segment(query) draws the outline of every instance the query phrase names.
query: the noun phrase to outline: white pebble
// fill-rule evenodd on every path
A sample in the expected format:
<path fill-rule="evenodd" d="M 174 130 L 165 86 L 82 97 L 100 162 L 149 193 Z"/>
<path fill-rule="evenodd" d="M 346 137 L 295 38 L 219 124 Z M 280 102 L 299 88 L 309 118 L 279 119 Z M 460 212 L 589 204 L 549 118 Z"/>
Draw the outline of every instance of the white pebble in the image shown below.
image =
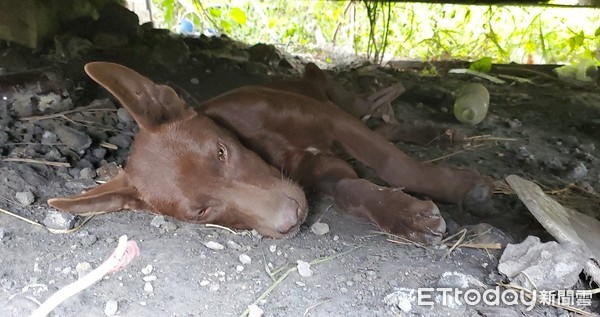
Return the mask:
<path fill-rule="evenodd" d="M 297 263 L 297 268 L 300 275 L 300 276 L 304 277 L 308 277 L 312 276 L 312 272 L 310 268 L 310 263 L 300 260 L 298 260 Z"/>
<path fill-rule="evenodd" d="M 200 282 L 200 286 L 206 286 L 210 284 L 210 281 L 206 280 L 204 280 Z"/>
<path fill-rule="evenodd" d="M 238 272 L 242 272 L 244 270 L 244 266 L 240 265 L 237 265 L 236 267 L 236 271 Z"/>
<path fill-rule="evenodd" d="M 205 246 L 210 249 L 215 250 L 223 250 L 224 248 L 225 247 L 221 244 L 217 242 L 211 241 L 207 241 L 209 242 L 204 243 Z"/>
<path fill-rule="evenodd" d="M 209 288 L 209 289 L 211 292 L 215 292 L 219 290 L 220 286 L 217 284 L 212 284 Z"/>
<path fill-rule="evenodd" d="M 23 191 L 25 192 L 17 192 L 15 196 L 19 203 L 23 206 L 28 206 L 32 204 L 35 200 L 34 194 L 28 191 Z"/>
<path fill-rule="evenodd" d="M 275 245 L 270 245 L 269 248 L 270 252 L 274 253 L 277 249 L 277 246 Z"/>
<path fill-rule="evenodd" d="M 264 313 L 264 311 L 259 307 L 255 304 L 252 304 L 248 306 L 248 316 L 251 317 L 261 317 Z"/>
<path fill-rule="evenodd" d="M 190 81 L 191 83 L 195 85 L 199 84 L 199 79 L 194 77 L 195 78 L 191 78 Z"/>
<path fill-rule="evenodd" d="M 153 287 L 151 283 L 150 282 L 146 282 L 144 286 L 144 291 L 148 293 L 154 292 L 153 291 Z"/>
<path fill-rule="evenodd" d="M 320 236 L 323 235 L 324 235 L 330 231 L 329 226 L 327 223 L 317 222 L 318 223 L 314 223 L 311 227 L 311 231 L 315 234 Z"/>
<path fill-rule="evenodd" d="M 118 302 L 115 300 L 108 300 L 105 305 L 104 312 L 106 316 L 112 316 L 116 314 L 118 310 Z"/>
<path fill-rule="evenodd" d="M 239 260 L 242 264 L 247 265 L 251 264 L 252 260 L 251 259 L 248 255 L 244 254 L 240 254 L 239 256 Z"/>
<path fill-rule="evenodd" d="M 149 264 L 145 267 L 141 269 L 141 272 L 145 275 L 147 275 L 151 273 L 153 269 L 153 266 Z"/>
<path fill-rule="evenodd" d="M 154 281 L 157 280 L 157 277 L 154 275 L 143 276 L 143 281 L 148 282 Z"/>

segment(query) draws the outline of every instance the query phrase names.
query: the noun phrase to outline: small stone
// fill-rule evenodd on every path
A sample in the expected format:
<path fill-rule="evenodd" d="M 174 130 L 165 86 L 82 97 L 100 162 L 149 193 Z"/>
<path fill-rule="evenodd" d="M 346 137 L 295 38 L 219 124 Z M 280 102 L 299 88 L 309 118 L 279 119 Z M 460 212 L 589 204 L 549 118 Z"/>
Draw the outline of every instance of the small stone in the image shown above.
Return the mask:
<path fill-rule="evenodd" d="M 42 135 L 41 143 L 46 145 L 50 145 L 55 144 L 58 142 L 58 138 L 57 135 L 49 131 L 45 131 Z"/>
<path fill-rule="evenodd" d="M 473 276 L 459 272 L 450 271 L 448 272 L 444 272 L 437 282 L 437 286 L 441 288 L 456 288 L 461 289 L 474 288 L 478 287 L 485 288 L 485 284 Z"/>
<path fill-rule="evenodd" d="M 144 289 L 144 291 L 148 293 L 152 293 L 153 291 L 153 287 L 151 283 L 150 282 L 146 282 L 143 289 Z"/>
<path fill-rule="evenodd" d="M 120 148 L 124 149 L 129 148 L 129 147 L 131 143 L 131 139 L 127 136 L 124 134 L 119 134 L 108 139 L 108 142 L 117 146 Z"/>
<path fill-rule="evenodd" d="M 200 286 L 206 286 L 210 284 L 210 281 L 206 280 L 204 280 L 200 282 Z"/>
<path fill-rule="evenodd" d="M 82 132 L 67 126 L 61 125 L 57 125 L 54 131 L 60 140 L 64 144 L 71 149 L 76 152 L 80 152 L 90 147 L 92 141 L 90 137 L 86 134 Z"/>
<path fill-rule="evenodd" d="M 398 288 L 391 293 L 385 296 L 384 300 L 383 300 L 386 305 L 399 308 L 402 311 L 406 313 L 410 312 L 413 308 L 413 306 L 417 301 L 417 293 L 415 289 L 403 288 Z"/>
<path fill-rule="evenodd" d="M 324 235 L 328 233 L 330 229 L 329 230 L 329 226 L 327 223 L 317 222 L 318 223 L 314 223 L 311 227 L 311 231 L 315 234 L 319 236 Z"/>
<path fill-rule="evenodd" d="M 579 180 L 586 177 L 588 173 L 588 169 L 587 168 L 582 162 L 578 162 L 572 169 L 568 174 L 568 177 L 572 179 Z"/>
<path fill-rule="evenodd" d="M 1 228 L 0 229 L 0 240 L 4 238 L 5 234 L 4 230 Z"/>
<path fill-rule="evenodd" d="M 227 245 L 228 247 L 233 249 L 236 250 L 242 250 L 242 246 L 239 244 L 231 240 L 230 239 L 227 243 Z"/>
<path fill-rule="evenodd" d="M 150 224 L 153 226 L 158 228 L 165 224 L 166 222 L 163 215 L 158 215 L 153 218 Z"/>
<path fill-rule="evenodd" d="M 153 266 L 149 264 L 147 266 L 141 269 L 142 274 L 146 275 L 150 274 L 153 270 Z"/>
<path fill-rule="evenodd" d="M 312 271 L 310 268 L 310 263 L 300 260 L 298 260 L 297 263 L 297 269 L 301 277 L 308 277 L 312 276 Z"/>
<path fill-rule="evenodd" d="M 178 228 L 176 224 L 172 222 L 166 222 L 160 227 L 166 231 L 174 231 Z"/>
<path fill-rule="evenodd" d="M 96 171 L 88 167 L 86 167 L 82 169 L 81 170 L 79 173 L 79 177 L 85 179 L 93 179 L 96 175 Z"/>
<path fill-rule="evenodd" d="M 78 275 L 78 278 L 80 278 L 86 275 L 93 270 L 89 262 L 81 262 L 76 265 L 76 271 Z"/>
<path fill-rule="evenodd" d="M 209 288 L 209 289 L 211 292 L 215 292 L 219 290 L 220 286 L 217 284 L 211 284 Z"/>
<path fill-rule="evenodd" d="M 252 304 L 248 306 L 248 316 L 251 317 L 261 317 L 264 313 L 264 311 L 259 307 L 255 304 Z"/>
<path fill-rule="evenodd" d="M 92 150 L 92 155 L 97 158 L 100 159 L 104 159 L 105 156 L 107 151 L 105 148 L 96 148 Z"/>
<path fill-rule="evenodd" d="M 117 116 L 119 120 L 120 121 L 124 123 L 128 123 L 133 121 L 133 119 L 129 113 L 125 108 L 119 108 L 117 111 Z"/>
<path fill-rule="evenodd" d="M 158 278 L 154 275 L 148 275 L 143 277 L 143 281 L 148 282 L 154 281 Z"/>
<path fill-rule="evenodd" d="M 239 272 L 241 272 L 245 269 L 243 265 L 237 265 L 236 267 L 236 271 Z"/>
<path fill-rule="evenodd" d="M 22 192 L 17 192 L 15 196 L 16 196 L 17 201 L 23 206 L 28 206 L 32 204 L 35 200 L 34 194 L 28 191 L 24 191 Z"/>
<path fill-rule="evenodd" d="M 223 250 L 224 248 L 225 247 L 221 244 L 217 242 L 213 241 L 209 241 L 203 244 L 209 249 L 216 250 Z"/>
<path fill-rule="evenodd" d="M 104 310 L 104 314 L 107 316 L 112 316 L 116 314 L 118 310 L 118 302 L 115 300 L 108 300 L 105 305 Z"/>
<path fill-rule="evenodd" d="M 275 245 L 270 245 L 269 247 L 269 251 L 273 253 L 276 252 L 277 248 L 277 246 Z"/>
<path fill-rule="evenodd" d="M 239 260 L 242 264 L 247 265 L 251 264 L 252 260 L 251 259 L 248 255 L 244 254 L 240 254 L 239 256 Z"/>
<path fill-rule="evenodd" d="M 72 214 L 53 210 L 49 210 L 46 215 L 43 221 L 44 225 L 49 228 L 67 230 L 72 228 L 75 222 L 75 216 Z"/>
<path fill-rule="evenodd" d="M 190 84 L 191 83 L 195 85 L 198 85 L 199 83 L 199 79 L 194 77 L 195 78 L 191 78 L 190 80 Z"/>

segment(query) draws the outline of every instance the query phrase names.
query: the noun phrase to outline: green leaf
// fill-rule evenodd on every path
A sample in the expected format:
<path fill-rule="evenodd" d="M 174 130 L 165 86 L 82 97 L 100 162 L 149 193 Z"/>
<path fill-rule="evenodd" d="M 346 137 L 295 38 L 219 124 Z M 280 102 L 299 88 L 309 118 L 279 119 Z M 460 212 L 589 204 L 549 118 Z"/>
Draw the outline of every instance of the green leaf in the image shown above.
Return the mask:
<path fill-rule="evenodd" d="M 209 9 L 209 14 L 214 18 L 219 18 L 221 15 L 221 10 L 219 8 L 213 7 Z"/>
<path fill-rule="evenodd" d="M 483 73 L 487 73 L 491 70 L 492 66 L 492 58 L 490 57 L 484 57 L 472 63 L 469 67 L 470 70 L 478 71 Z"/>
<path fill-rule="evenodd" d="M 241 25 L 245 25 L 246 24 L 246 20 L 247 18 L 245 12 L 239 8 L 235 7 L 231 9 L 230 13 L 230 17 L 237 23 Z"/>
<path fill-rule="evenodd" d="M 599 27 L 595 30 L 594 35 L 595 36 L 597 37 L 600 36 L 600 27 Z"/>

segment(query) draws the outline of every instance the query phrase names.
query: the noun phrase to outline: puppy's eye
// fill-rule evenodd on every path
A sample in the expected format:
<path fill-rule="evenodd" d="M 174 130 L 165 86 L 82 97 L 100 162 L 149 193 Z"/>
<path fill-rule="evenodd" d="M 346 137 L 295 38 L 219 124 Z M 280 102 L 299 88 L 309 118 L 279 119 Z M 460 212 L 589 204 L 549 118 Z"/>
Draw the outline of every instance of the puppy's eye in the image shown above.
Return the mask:
<path fill-rule="evenodd" d="M 219 160 L 220 161 L 224 163 L 227 161 L 227 150 L 225 146 L 221 144 L 218 145 L 217 157 Z"/>

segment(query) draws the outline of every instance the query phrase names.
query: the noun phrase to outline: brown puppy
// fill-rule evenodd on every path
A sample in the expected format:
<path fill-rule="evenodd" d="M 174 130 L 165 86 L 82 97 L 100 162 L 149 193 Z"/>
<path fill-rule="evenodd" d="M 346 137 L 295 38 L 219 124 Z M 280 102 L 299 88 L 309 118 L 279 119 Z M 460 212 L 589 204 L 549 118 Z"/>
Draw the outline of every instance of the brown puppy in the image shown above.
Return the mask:
<path fill-rule="evenodd" d="M 306 199 L 299 187 L 286 179 L 293 179 L 304 188 L 332 196 L 337 206 L 350 213 L 370 219 L 382 229 L 419 242 L 438 243 L 446 227 L 434 202 L 417 199 L 404 193 L 401 188 L 447 202 L 479 202 L 487 200 L 490 194 L 489 179 L 467 169 L 417 162 L 368 128 L 359 120 L 328 102 L 321 102 L 303 95 L 260 87 L 243 87 L 214 98 L 192 109 L 167 86 L 158 85 L 132 70 L 117 64 L 97 62 L 86 65 L 86 72 L 96 81 L 114 94 L 140 125 L 125 171 L 113 180 L 76 197 L 49 199 L 49 204 L 57 208 L 79 214 L 115 211 L 128 208 L 146 209 L 196 223 L 213 223 L 241 229 L 255 229 L 264 235 L 278 238 L 293 235 L 306 217 Z M 395 187 L 381 187 L 358 177 L 350 165 L 337 155 L 351 156 L 373 169 L 378 176 Z"/>

